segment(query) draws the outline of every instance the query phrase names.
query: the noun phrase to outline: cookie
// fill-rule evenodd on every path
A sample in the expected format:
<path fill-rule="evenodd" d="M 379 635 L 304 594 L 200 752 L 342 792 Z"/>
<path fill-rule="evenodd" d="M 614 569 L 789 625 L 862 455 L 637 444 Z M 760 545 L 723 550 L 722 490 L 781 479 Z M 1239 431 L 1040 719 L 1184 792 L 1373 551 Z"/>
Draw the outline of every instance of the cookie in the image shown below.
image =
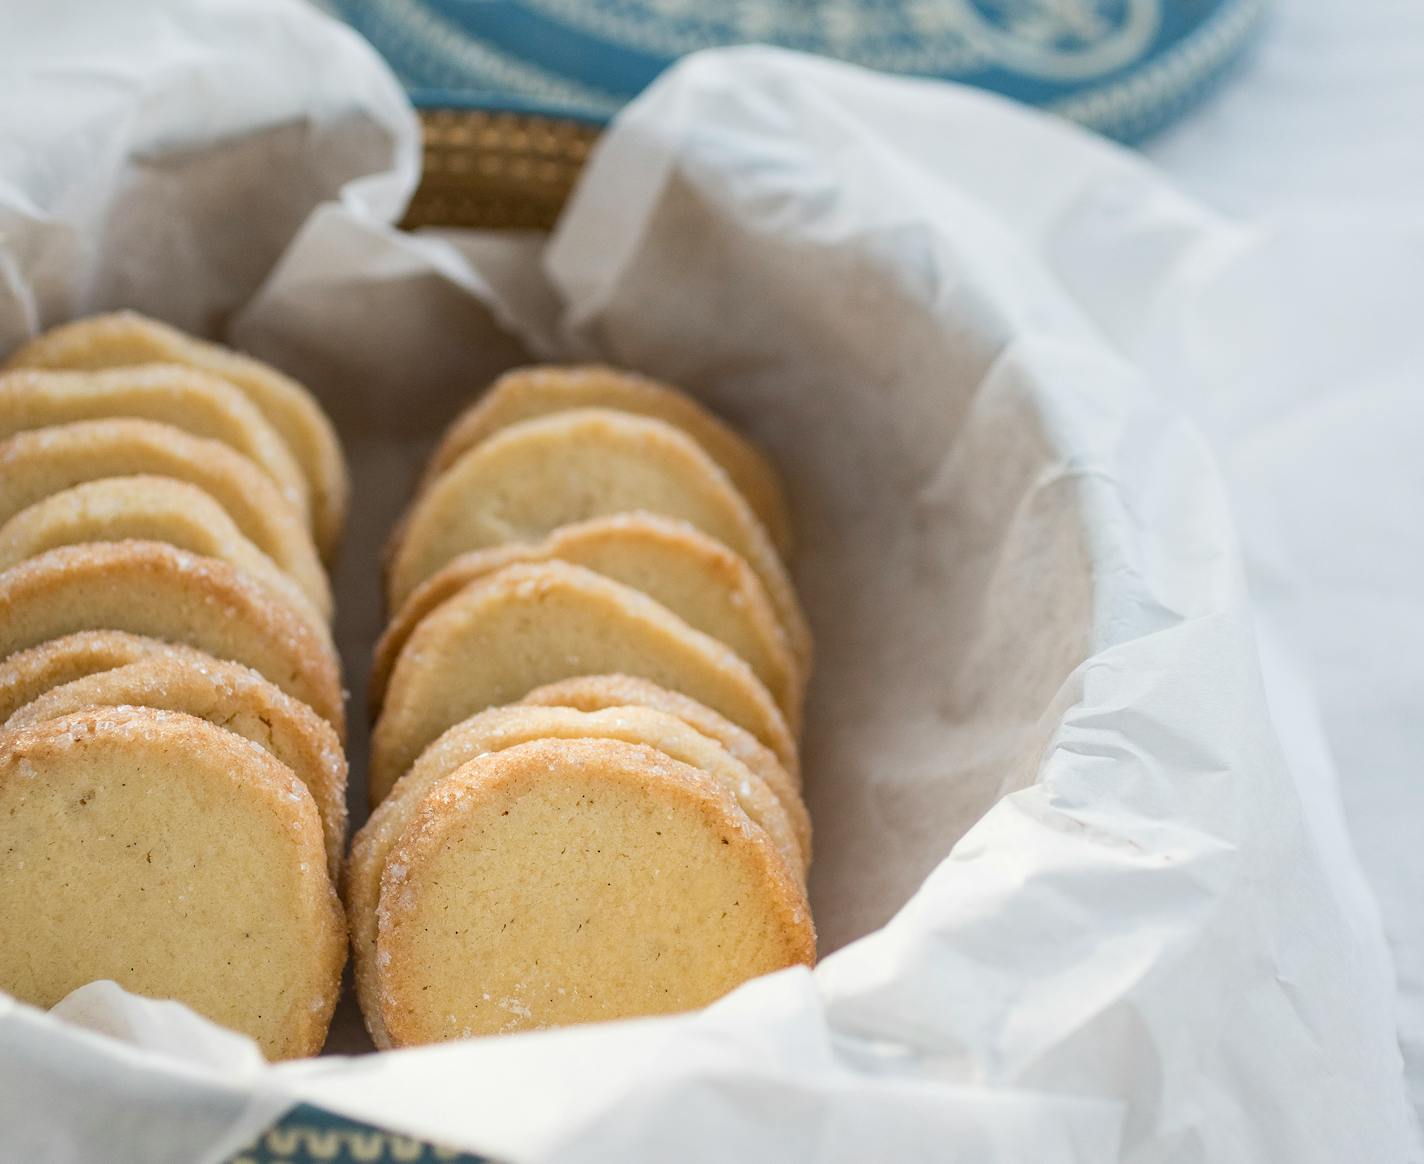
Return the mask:
<path fill-rule="evenodd" d="M 329 623 L 332 611 L 330 590 L 324 583 L 311 594 L 241 533 L 224 509 L 198 486 L 157 475 L 97 479 L 57 492 L 20 511 L 0 527 L 0 570 L 57 546 L 93 542 L 135 540 L 161 541 L 200 555 L 219 558 L 263 584 L 303 614 L 319 623 Z"/>
<path fill-rule="evenodd" d="M 143 708 L 102 708 L 0 733 L 0 967 L 0 988 L 29 1004 L 49 1008 L 85 982 L 108 978 L 141 995 L 179 1000 L 215 1022 L 249 1035 L 272 1060 L 314 1054 L 321 1048 L 338 992 L 346 951 L 344 923 L 326 868 L 320 821 L 310 795 L 287 767 L 251 742 L 192 716 Z"/>
<path fill-rule="evenodd" d="M 18 710 L 52 688 L 89 675 L 123 666 L 156 653 L 175 652 L 200 662 L 213 657 L 201 651 L 146 636 L 111 630 L 92 630 L 78 632 L 47 641 L 0 659 L 0 726 Z"/>
<path fill-rule="evenodd" d="M 471 584 L 429 614 L 411 635 L 394 666 L 383 710 L 372 735 L 371 778 L 374 787 L 389 788 L 434 738 L 473 713 L 517 700 L 538 686 L 575 675 L 619 671 L 642 676 L 690 694 L 744 727 L 779 754 L 794 755 L 791 735 L 772 698 L 747 665 L 723 645 L 693 629 L 645 595 L 579 566 L 554 561 L 511 565 Z"/>
<path fill-rule="evenodd" d="M 376 646 L 369 690 L 372 715 L 378 713 L 390 669 L 399 650 L 420 619 L 470 581 L 508 564 L 556 559 L 580 565 L 644 592 L 693 627 L 724 643 L 747 662 L 771 692 L 789 721 L 797 721 L 802 691 L 802 677 L 762 584 L 741 557 L 687 524 L 649 513 L 613 515 L 559 528 L 539 544 L 501 546 L 460 555 L 421 584 L 396 613 Z"/>
<path fill-rule="evenodd" d="M 158 475 L 188 482 L 204 490 L 222 506 L 241 532 L 312 595 L 328 593 L 330 587 L 305 524 L 285 501 L 275 484 L 250 460 L 217 441 L 194 437 L 166 424 L 136 420 L 105 420 L 84 422 L 29 431 L 0 442 L 0 525 L 49 495 L 91 480 L 134 475 Z"/>
<path fill-rule="evenodd" d="M 316 541 L 329 561 L 339 546 L 349 500 L 349 481 L 344 458 L 333 427 L 313 397 L 301 384 L 259 361 L 220 346 L 195 339 L 171 327 L 128 311 L 82 319 L 53 329 L 26 344 L 11 356 L 6 367 L 100 369 L 158 362 L 185 365 L 219 376 L 242 391 L 283 439 L 308 483 Z"/>
<path fill-rule="evenodd" d="M 586 409 L 563 412 L 506 427 L 465 453 L 418 497 L 396 537 L 389 561 L 388 600 L 396 610 L 420 583 L 463 552 L 510 543 L 538 542 L 558 527 L 616 513 L 646 511 L 686 521 L 746 559 L 766 588 L 803 674 L 809 672 L 810 636 L 783 565 L 758 521 L 722 470 L 684 433 L 661 421 L 608 410 Z"/>
<path fill-rule="evenodd" d="M 256 743 L 292 770 L 310 793 L 321 818 L 330 874 L 337 881 L 345 845 L 347 764 L 335 731 L 320 716 L 249 668 L 193 651 L 160 650 L 123 666 L 90 674 L 49 689 L 8 717 L 5 728 L 25 726 L 96 706 L 137 706 L 185 713 L 200 718 Z"/>
<path fill-rule="evenodd" d="M 679 692 L 667 689 L 645 679 L 623 674 L 579 675 L 536 688 L 519 701 L 525 705 L 567 707 L 588 712 L 622 706 L 647 707 L 677 717 L 702 734 L 716 740 L 727 751 L 764 779 L 784 802 L 799 800 L 802 783 L 799 768 L 784 761 L 748 732 L 705 705 Z"/>
<path fill-rule="evenodd" d="M 215 656 L 252 667 L 287 693 L 304 702 L 342 733 L 344 725 L 339 669 L 331 639 L 258 584 L 225 563 L 154 542 L 131 541 L 60 547 L 0 572 L 0 659 L 45 641 L 85 630 L 119 630 L 192 646 Z"/>
<path fill-rule="evenodd" d="M 683 392 L 642 375 L 601 366 L 536 366 L 516 369 L 503 375 L 452 423 L 430 459 L 426 475 L 427 483 L 454 463 L 462 454 L 501 428 L 547 414 L 581 408 L 607 408 L 661 420 L 676 427 L 694 440 L 723 470 L 746 499 L 783 556 L 789 556 L 792 546 L 791 524 L 783 486 L 771 462 L 745 438 Z"/>
<path fill-rule="evenodd" d="M 0 373 L 0 438 L 25 431 L 88 420 L 131 418 L 163 422 L 198 437 L 220 441 L 257 464 L 278 486 L 285 498 L 305 519 L 309 512 L 310 497 L 306 480 L 280 436 L 241 392 L 220 378 L 180 365 L 152 364 L 94 372 L 23 370 Z"/>
<path fill-rule="evenodd" d="M 556 706 L 508 705 L 486 709 L 448 729 L 425 749 L 392 789 L 372 789 L 372 802 L 381 804 L 402 789 L 402 796 L 421 795 L 430 783 L 477 755 L 541 738 L 609 738 L 644 744 L 711 774 L 731 788 L 749 817 L 764 829 L 797 875 L 803 879 L 810 860 L 810 828 L 799 796 L 793 790 L 785 802 L 786 786 L 774 791 L 762 777 L 732 756 L 717 741 L 696 731 L 678 717 L 646 707 L 626 706 L 587 712 Z M 792 809 L 800 809 L 793 822 Z"/>
<path fill-rule="evenodd" d="M 614 708 L 588 714 L 565 708 L 513 706 L 489 709 L 452 728 L 426 750 L 371 816 L 353 843 L 346 882 L 348 913 L 363 1011 L 371 1016 L 379 1013 L 373 988 L 377 908 L 381 876 L 389 853 L 428 792 L 441 780 L 476 757 L 539 740 L 610 739 L 652 747 L 666 757 L 699 769 L 726 787 L 751 821 L 764 831 L 799 883 L 804 886 L 809 850 L 804 849 L 785 810 L 766 784 L 714 742 L 675 718 L 646 708 Z"/>
<path fill-rule="evenodd" d="M 675 1012 L 706 1006 L 750 978 L 815 959 L 815 936 L 805 895 L 762 830 L 751 823 L 730 792 L 711 777 L 645 746 L 610 740 L 545 740 L 470 760 L 428 792 L 392 850 L 382 875 L 374 965 L 376 1021 L 370 1024 L 386 1045 L 407 1046 L 452 1038 Z"/>

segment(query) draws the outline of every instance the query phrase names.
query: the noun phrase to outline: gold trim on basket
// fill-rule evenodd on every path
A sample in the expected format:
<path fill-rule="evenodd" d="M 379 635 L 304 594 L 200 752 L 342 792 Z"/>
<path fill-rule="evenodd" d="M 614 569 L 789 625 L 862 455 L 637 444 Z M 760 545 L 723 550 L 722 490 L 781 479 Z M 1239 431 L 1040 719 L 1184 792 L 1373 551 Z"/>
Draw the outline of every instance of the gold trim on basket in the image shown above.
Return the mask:
<path fill-rule="evenodd" d="M 548 230 L 553 226 L 600 131 L 600 127 L 579 121 L 507 112 L 463 109 L 433 109 L 420 111 L 424 140 L 424 171 L 402 225 L 409 229 L 425 226 Z"/>

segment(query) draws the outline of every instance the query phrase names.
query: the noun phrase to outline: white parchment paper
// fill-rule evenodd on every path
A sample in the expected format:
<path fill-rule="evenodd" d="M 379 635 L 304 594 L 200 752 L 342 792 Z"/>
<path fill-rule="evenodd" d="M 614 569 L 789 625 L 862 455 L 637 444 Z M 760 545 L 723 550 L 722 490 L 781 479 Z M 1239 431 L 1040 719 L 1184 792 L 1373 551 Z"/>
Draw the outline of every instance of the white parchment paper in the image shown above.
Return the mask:
<path fill-rule="evenodd" d="M 818 849 L 812 885 L 824 961 L 755 982 L 698 1015 L 265 1067 L 246 1044 L 175 1008 L 94 984 L 46 1016 L 0 997 L 0 1142 L 42 1160 L 220 1161 L 297 1100 L 513 1161 L 636 1159 L 1322 1162 L 1408 1159 L 1413 1149 L 1395 1040 L 1389 964 L 1312 737 L 1308 693 L 1275 683 L 1267 705 L 1226 493 L 1201 436 L 1156 390 L 1161 358 L 1134 351 L 1131 295 L 1104 320 L 1097 288 L 1152 278 L 1190 243 L 1196 256 L 1244 237 L 1174 195 L 1125 154 L 981 94 L 883 79 L 783 54 L 741 49 L 692 59 L 656 85 L 607 136 L 554 239 L 401 234 L 390 226 L 415 178 L 416 128 L 391 79 L 355 38 L 299 4 L 86 4 L 77 37 L 37 13 L 0 50 L 0 101 L 31 112 L 0 127 L 0 348 L 71 314 L 129 304 L 236 342 L 306 378 L 339 422 L 357 479 L 353 527 L 338 582 L 339 632 L 356 698 L 378 623 L 375 553 L 437 428 L 498 370 L 526 358 L 606 358 L 681 382 L 768 446 L 787 473 L 803 547 L 796 573 L 819 641 L 805 752 Z M 348 1007 L 331 1049 L 363 1048 Z M 1297 725 L 1285 760 L 1275 723 Z"/>

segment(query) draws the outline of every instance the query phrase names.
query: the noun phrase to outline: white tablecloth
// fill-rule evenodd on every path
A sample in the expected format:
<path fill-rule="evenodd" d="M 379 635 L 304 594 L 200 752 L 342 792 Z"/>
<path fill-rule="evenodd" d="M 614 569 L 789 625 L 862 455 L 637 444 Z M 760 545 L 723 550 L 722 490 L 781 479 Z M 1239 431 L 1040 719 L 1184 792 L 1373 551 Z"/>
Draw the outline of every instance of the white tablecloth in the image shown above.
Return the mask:
<path fill-rule="evenodd" d="M 1315 283 L 1321 310 L 1339 324 L 1333 335 L 1306 334 L 1287 328 L 1258 342 L 1298 351 L 1299 390 L 1295 397 L 1253 401 L 1238 382 L 1194 403 L 1198 418 L 1212 435 L 1235 483 L 1260 614 L 1307 672 L 1318 699 L 1355 848 L 1380 904 L 1398 978 L 1401 1040 L 1415 1109 L 1424 1113 L 1424 712 L 1424 455 L 1424 349 L 1419 321 L 1424 250 L 1424 5 L 1415 0 L 1284 0 L 1240 72 L 1196 114 L 1147 145 L 1145 152 L 1191 194 L 1233 215 L 1276 223 L 1284 234 L 1320 230 L 1319 263 L 1300 269 L 1302 283 Z M 1393 497 L 1393 505 L 1359 510 L 1362 497 Z"/>

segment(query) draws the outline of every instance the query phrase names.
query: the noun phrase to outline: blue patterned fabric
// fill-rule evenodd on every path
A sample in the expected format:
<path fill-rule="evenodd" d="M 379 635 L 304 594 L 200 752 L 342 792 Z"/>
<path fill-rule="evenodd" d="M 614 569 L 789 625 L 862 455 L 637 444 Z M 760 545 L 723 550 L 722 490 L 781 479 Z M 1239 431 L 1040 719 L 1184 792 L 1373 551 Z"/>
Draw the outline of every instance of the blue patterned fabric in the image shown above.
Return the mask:
<path fill-rule="evenodd" d="M 476 106 L 604 121 L 677 58 L 699 48 L 750 42 L 769 43 L 825 55 L 886 71 L 967 82 L 1061 113 L 1123 140 L 1137 139 L 1174 119 L 1210 87 L 1251 39 L 1266 0 L 746 0 L 731 5 L 698 0 L 325 0 L 383 52 L 421 106 Z"/>
<path fill-rule="evenodd" d="M 487 1158 L 429 1145 L 415 1139 L 380 1130 L 308 1105 L 301 1105 L 289 1113 L 248 1147 L 229 1160 L 227 1164 L 494 1164 Z"/>

